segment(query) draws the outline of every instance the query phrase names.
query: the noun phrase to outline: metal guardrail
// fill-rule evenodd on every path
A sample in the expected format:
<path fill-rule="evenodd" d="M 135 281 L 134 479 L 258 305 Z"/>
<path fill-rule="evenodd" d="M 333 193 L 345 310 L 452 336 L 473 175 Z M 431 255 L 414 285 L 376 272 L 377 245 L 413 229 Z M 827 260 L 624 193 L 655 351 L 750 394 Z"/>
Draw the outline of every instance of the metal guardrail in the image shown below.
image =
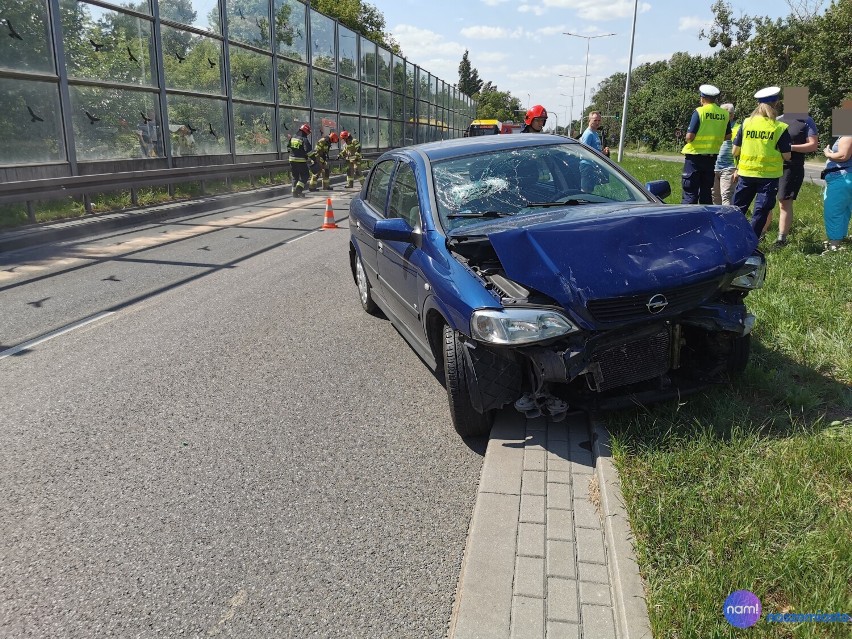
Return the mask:
<path fill-rule="evenodd" d="M 229 180 L 236 177 L 248 177 L 253 181 L 256 176 L 289 171 L 290 165 L 289 160 L 275 160 L 261 162 L 160 169 L 62 177 L 0 183 L 0 205 L 26 202 L 29 222 L 36 223 L 34 202 L 82 195 L 87 213 L 92 213 L 90 195 L 118 191 L 130 191 L 133 206 L 138 206 L 136 192 L 139 188 L 153 186 L 170 186 L 186 182 L 201 182 L 201 197 L 204 197 L 204 180 Z M 362 153 L 362 158 L 367 161 L 377 158 L 385 149 Z M 332 158 L 330 165 L 344 165 L 344 160 Z"/>

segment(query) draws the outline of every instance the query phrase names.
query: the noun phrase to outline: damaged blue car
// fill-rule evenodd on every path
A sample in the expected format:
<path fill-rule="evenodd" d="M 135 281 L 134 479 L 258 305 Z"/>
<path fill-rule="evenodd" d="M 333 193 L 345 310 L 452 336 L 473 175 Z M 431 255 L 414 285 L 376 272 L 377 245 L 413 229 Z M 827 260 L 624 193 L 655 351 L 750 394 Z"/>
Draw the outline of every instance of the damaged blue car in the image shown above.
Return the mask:
<path fill-rule="evenodd" d="M 388 151 L 376 161 L 360 193 L 350 204 L 350 264 L 363 308 L 369 313 L 383 312 L 427 365 L 444 375 L 453 424 L 462 437 L 487 434 L 495 411 L 510 405 L 528 416 L 561 420 L 570 408 L 602 409 L 671 398 L 724 380 L 747 367 L 753 318 L 743 302 L 750 291 L 763 285 L 766 264 L 746 218 L 734 207 L 663 204 L 671 189 L 663 180 L 642 185 L 602 155 L 562 136 L 524 134 L 470 138 L 431 143 Z"/>

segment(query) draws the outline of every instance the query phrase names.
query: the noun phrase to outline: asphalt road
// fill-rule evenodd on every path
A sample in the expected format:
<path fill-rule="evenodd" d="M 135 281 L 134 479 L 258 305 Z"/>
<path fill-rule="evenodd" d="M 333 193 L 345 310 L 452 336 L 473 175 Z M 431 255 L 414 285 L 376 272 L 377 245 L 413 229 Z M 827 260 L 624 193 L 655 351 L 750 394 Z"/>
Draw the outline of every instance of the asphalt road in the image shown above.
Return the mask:
<path fill-rule="evenodd" d="M 0 625 L 0 637 L 413 637 L 445 637 L 482 463 L 482 451 L 464 444 L 451 428 L 444 389 L 386 320 L 362 312 L 348 268 L 347 229 L 313 232 L 322 222 L 324 197 L 299 205 L 287 199 L 0 256 Z M 333 203 L 339 219 L 349 206 L 337 191 Z"/>

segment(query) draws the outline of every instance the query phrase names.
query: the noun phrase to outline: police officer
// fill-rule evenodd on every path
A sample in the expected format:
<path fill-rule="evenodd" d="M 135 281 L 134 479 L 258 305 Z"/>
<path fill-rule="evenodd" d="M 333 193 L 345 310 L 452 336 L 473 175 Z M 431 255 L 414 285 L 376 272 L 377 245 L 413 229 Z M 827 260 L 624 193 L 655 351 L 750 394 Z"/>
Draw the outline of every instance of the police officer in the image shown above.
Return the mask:
<path fill-rule="evenodd" d="M 685 135 L 686 142 L 681 151 L 685 155 L 682 177 L 682 204 L 711 204 L 716 160 L 722 141 L 730 139 L 731 129 L 728 112 L 717 105 L 716 100 L 721 90 L 711 84 L 703 84 L 699 88 L 701 106 L 694 110 Z"/>
<path fill-rule="evenodd" d="M 322 136 L 318 141 L 314 149 L 307 155 L 313 160 L 313 164 L 311 168 L 311 176 L 308 184 L 310 191 L 317 191 L 317 177 L 321 177 L 322 190 L 333 190 L 330 181 L 329 152 L 332 144 L 338 143 L 338 134 L 332 131 L 328 136 Z"/>
<path fill-rule="evenodd" d="M 524 120 L 525 124 L 521 131 L 523 133 L 541 133 L 546 123 L 548 116 L 546 109 L 541 105 L 534 105 L 527 110 Z"/>
<path fill-rule="evenodd" d="M 340 132 L 340 140 L 344 142 L 344 147 L 341 151 L 339 157 L 347 161 L 347 178 L 345 188 L 353 188 L 355 179 L 360 177 L 361 147 L 360 142 L 346 130 Z"/>
<path fill-rule="evenodd" d="M 289 139 L 288 146 L 289 158 L 291 173 L 293 180 L 293 188 L 292 193 L 294 198 L 298 198 L 305 197 L 303 191 L 309 179 L 308 162 L 308 157 L 312 150 L 311 144 L 308 136 L 311 132 L 310 126 L 306 123 L 300 126 L 296 134 Z"/>
<path fill-rule="evenodd" d="M 733 142 L 733 155 L 739 157 L 738 170 L 739 178 L 732 202 L 745 215 L 754 200 L 754 207 L 751 223 L 755 235 L 760 238 L 769 215 L 775 205 L 779 180 L 783 172 L 783 161 L 791 159 L 791 140 L 787 124 L 776 121 L 777 114 L 774 107 L 780 95 L 780 87 L 767 87 L 755 93 L 758 105 L 749 117 L 744 120 Z"/>

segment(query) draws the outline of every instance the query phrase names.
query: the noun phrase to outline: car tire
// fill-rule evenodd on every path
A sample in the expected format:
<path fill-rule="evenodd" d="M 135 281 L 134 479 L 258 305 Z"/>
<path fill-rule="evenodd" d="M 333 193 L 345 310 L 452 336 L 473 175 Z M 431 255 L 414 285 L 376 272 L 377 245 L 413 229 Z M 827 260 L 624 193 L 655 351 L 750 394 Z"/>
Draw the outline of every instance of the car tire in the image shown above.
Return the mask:
<path fill-rule="evenodd" d="M 372 287 L 366 275 L 360 256 L 356 254 L 355 273 L 355 278 L 358 289 L 360 301 L 363 309 L 369 314 L 374 315 L 378 313 L 378 308 L 372 297 Z"/>
<path fill-rule="evenodd" d="M 472 404 L 468 387 L 468 370 L 465 364 L 463 351 L 464 347 L 458 336 L 457 332 L 445 324 L 443 334 L 443 358 L 446 388 L 448 397 L 451 418 L 455 429 L 462 438 L 480 437 L 488 434 L 491 428 L 493 416 L 493 412 L 489 411 L 484 414 L 475 410 Z"/>
<path fill-rule="evenodd" d="M 728 361 L 728 370 L 732 373 L 742 373 L 746 369 L 749 359 L 751 347 L 751 334 L 735 337 L 732 341 Z"/>

